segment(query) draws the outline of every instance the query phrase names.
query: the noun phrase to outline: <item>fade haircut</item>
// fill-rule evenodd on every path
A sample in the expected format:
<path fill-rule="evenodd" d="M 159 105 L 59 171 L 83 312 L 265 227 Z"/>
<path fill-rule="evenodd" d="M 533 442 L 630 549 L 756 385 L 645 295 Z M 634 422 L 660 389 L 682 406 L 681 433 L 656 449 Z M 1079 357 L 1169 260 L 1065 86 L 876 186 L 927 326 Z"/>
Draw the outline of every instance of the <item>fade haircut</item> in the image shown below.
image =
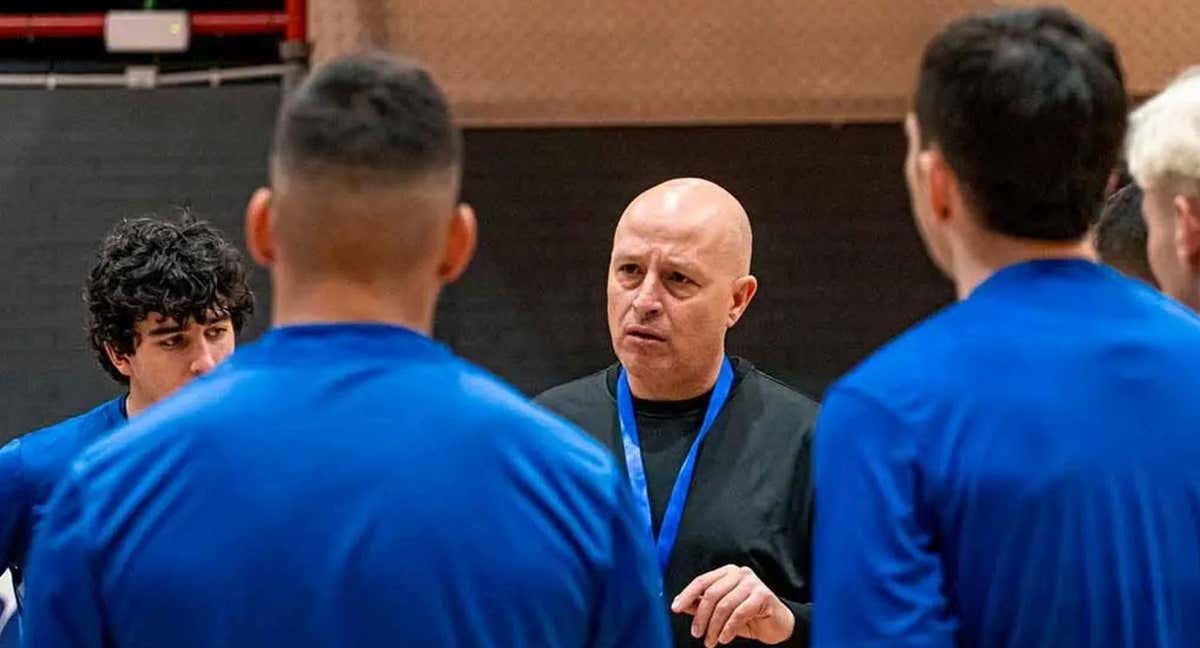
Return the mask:
<path fill-rule="evenodd" d="M 275 226 L 276 239 L 291 271 L 308 282 L 320 277 L 371 283 L 401 280 L 431 258 L 443 220 L 452 214 L 461 179 L 462 138 L 442 93 L 427 71 L 415 61 L 378 54 L 340 58 L 320 68 L 285 101 L 272 145 L 272 182 L 280 211 Z"/>
<path fill-rule="evenodd" d="M 378 54 L 368 54 L 338 59 L 321 67 L 285 101 L 273 139 L 272 156 L 285 172 L 309 177 L 337 170 L 353 170 L 382 177 L 410 178 L 434 171 L 460 167 L 462 154 L 461 133 L 452 120 L 446 99 L 427 71 L 417 61 Z"/>

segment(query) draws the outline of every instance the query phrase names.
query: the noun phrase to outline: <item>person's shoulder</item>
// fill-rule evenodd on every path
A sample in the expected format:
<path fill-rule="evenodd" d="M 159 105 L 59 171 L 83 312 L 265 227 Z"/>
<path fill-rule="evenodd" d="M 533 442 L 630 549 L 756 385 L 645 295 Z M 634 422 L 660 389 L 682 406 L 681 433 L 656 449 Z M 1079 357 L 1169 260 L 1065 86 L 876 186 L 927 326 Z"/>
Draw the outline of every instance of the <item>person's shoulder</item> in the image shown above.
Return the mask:
<path fill-rule="evenodd" d="M 969 333 L 974 317 L 973 310 L 968 302 L 957 302 L 938 311 L 901 333 L 865 358 L 832 385 L 825 396 L 838 389 L 851 390 L 890 402 L 902 402 L 906 400 L 905 395 L 918 399 L 923 398 L 917 391 L 936 391 L 945 380 L 957 380 L 955 369 L 967 361 L 961 346 L 976 338 Z"/>
<path fill-rule="evenodd" d="M 121 484 L 123 480 L 139 480 L 153 466 L 165 461 L 168 455 L 177 456 L 189 452 L 194 440 L 218 434 L 224 427 L 219 419 L 228 420 L 229 398 L 238 390 L 230 384 L 238 379 L 238 372 L 232 371 L 230 359 L 210 373 L 192 380 L 167 398 L 155 403 L 108 435 L 94 442 L 77 456 L 71 467 L 71 478 L 91 484 Z M 110 479 L 96 479 L 102 473 Z"/>
<path fill-rule="evenodd" d="M 125 421 L 121 409 L 124 395 L 102 403 L 87 411 L 31 432 L 23 437 L 27 444 L 40 443 L 51 443 L 56 439 L 90 433 L 100 433 L 113 428 Z"/>
<path fill-rule="evenodd" d="M 620 470 L 610 451 L 570 419 L 538 403 L 529 400 L 514 388 L 485 370 L 459 358 L 462 368 L 461 383 L 466 391 L 462 400 L 468 411 L 462 423 L 466 427 L 499 431 L 504 434 L 489 434 L 486 444 L 497 462 L 513 462 L 534 467 L 535 471 L 526 475 L 538 484 L 551 486 L 557 498 L 574 499 L 612 512 L 617 505 L 621 481 Z"/>
<path fill-rule="evenodd" d="M 1161 325 L 1175 329 L 1183 335 L 1193 335 L 1200 336 L 1200 314 L 1151 286 L 1137 279 L 1122 276 L 1120 278 L 1131 295 L 1146 308 L 1158 314 L 1157 322 Z"/>
<path fill-rule="evenodd" d="M 458 383 L 462 390 L 463 401 L 470 409 L 492 416 L 509 417 L 516 421 L 530 421 L 545 422 L 543 409 L 532 406 L 528 398 L 502 379 L 487 370 L 461 358 L 455 358 L 453 371 L 458 374 Z"/>
<path fill-rule="evenodd" d="M 120 427 L 125 421 L 121 409 L 124 395 L 101 404 L 86 412 L 32 432 L 19 439 L 23 468 L 28 480 L 53 480 L 66 470 L 72 460 L 78 456 L 89 446 Z"/>
<path fill-rule="evenodd" d="M 1149 357 L 1174 358 L 1181 363 L 1193 365 L 1200 361 L 1200 314 L 1143 281 L 1124 275 L 1114 269 L 1101 266 L 1104 278 L 1093 301 L 1098 312 L 1076 324 L 1079 338 L 1085 342 L 1112 348 L 1119 347 L 1127 351 L 1150 354 Z"/>
<path fill-rule="evenodd" d="M 461 369 L 461 383 L 465 391 L 463 400 L 470 410 L 494 423 L 499 423 L 509 430 L 535 432 L 531 440 L 540 443 L 552 443 L 561 448 L 588 455 L 597 454 L 603 457 L 607 454 L 599 444 L 563 416 L 554 408 L 539 400 L 531 401 L 513 387 L 484 369 L 462 359 L 458 359 Z"/>
<path fill-rule="evenodd" d="M 782 408 L 801 416 L 814 416 L 819 408 L 819 402 L 813 396 L 786 382 L 769 374 L 741 358 L 734 358 L 735 363 L 746 366 L 746 370 L 739 386 L 742 389 L 749 388 L 759 390 L 765 402 L 769 403 L 772 408 Z"/>
<path fill-rule="evenodd" d="M 613 368 L 611 366 L 580 378 L 553 387 L 536 396 L 534 402 L 578 423 L 592 419 L 596 411 L 615 412 L 615 400 L 608 388 L 608 372 Z"/>
<path fill-rule="evenodd" d="M 550 388 L 537 395 L 533 400 L 539 404 L 556 410 L 559 406 L 580 402 L 591 404 L 598 400 L 614 402 L 607 388 L 607 374 L 611 367 L 607 367 L 587 375 Z"/>

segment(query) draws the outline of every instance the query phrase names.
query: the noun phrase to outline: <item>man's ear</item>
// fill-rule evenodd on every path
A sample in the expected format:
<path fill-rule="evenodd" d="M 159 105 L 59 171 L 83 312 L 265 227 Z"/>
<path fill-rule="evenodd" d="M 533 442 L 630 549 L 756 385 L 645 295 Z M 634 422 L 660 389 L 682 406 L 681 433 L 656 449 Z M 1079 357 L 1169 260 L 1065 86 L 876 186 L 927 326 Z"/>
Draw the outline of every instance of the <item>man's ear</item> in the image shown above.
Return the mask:
<path fill-rule="evenodd" d="M 456 206 L 449 225 L 449 232 L 440 262 L 437 269 L 438 277 L 445 283 L 451 283 L 457 280 L 467 269 L 475 253 L 477 242 L 477 222 L 474 210 L 470 205 L 463 203 Z"/>
<path fill-rule="evenodd" d="M 1172 202 L 1175 217 L 1176 237 L 1176 249 L 1181 261 L 1194 272 L 1200 271 L 1200 198 L 1182 195 L 1176 195 Z"/>
<path fill-rule="evenodd" d="M 272 266 L 276 259 L 276 252 L 271 214 L 273 195 L 272 190 L 261 186 L 252 196 L 247 205 L 245 215 L 245 237 L 248 250 L 252 258 L 261 266 L 268 267 Z"/>
<path fill-rule="evenodd" d="M 128 356 L 117 352 L 110 343 L 105 342 L 103 346 L 106 356 L 120 374 L 128 378 L 132 376 L 133 371 L 132 364 Z"/>
<path fill-rule="evenodd" d="M 733 303 L 728 314 L 727 323 L 727 328 L 732 328 L 741 318 L 756 294 L 758 285 L 757 279 L 752 275 L 747 275 L 733 281 Z"/>
<path fill-rule="evenodd" d="M 945 160 L 944 156 L 938 148 L 934 147 L 918 153 L 917 162 L 921 171 L 921 177 L 925 178 L 926 188 L 929 198 L 929 204 L 932 217 L 939 222 L 945 222 L 950 216 L 952 212 L 951 207 L 958 198 L 958 190 L 957 181 Z"/>

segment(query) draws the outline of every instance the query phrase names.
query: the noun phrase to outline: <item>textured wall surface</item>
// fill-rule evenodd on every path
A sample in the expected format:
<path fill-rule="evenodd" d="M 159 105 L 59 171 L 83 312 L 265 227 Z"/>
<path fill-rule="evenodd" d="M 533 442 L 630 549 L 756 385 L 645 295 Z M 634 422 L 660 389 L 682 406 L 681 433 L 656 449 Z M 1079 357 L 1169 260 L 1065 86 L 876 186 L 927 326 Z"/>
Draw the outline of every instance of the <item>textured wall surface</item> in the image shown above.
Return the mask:
<path fill-rule="evenodd" d="M 425 60 L 448 89 L 463 120 L 475 125 L 664 124 L 865 121 L 896 120 L 905 111 L 923 44 L 949 19 L 1000 3 L 983 0 L 921 0 L 914 2 L 867 0 L 745 0 L 737 3 L 708 0 L 604 0 L 592 2 L 562 2 L 554 0 L 312 0 L 311 20 L 316 60 L 373 47 L 406 53 Z M 1132 93 L 1151 93 L 1187 65 L 1200 63 L 1200 24 L 1195 3 L 1176 0 L 1069 0 L 1065 3 L 1111 34 L 1123 52 Z"/>
<path fill-rule="evenodd" d="M 952 292 L 924 256 L 910 217 L 901 171 L 904 142 L 899 126 L 762 126 L 756 127 L 476 130 L 468 134 L 465 198 L 476 205 L 481 226 L 481 251 L 463 281 L 448 292 L 439 316 L 438 335 L 466 357 L 478 360 L 531 394 L 613 362 L 605 317 L 605 282 L 613 228 L 624 206 L 643 189 L 677 175 L 705 176 L 725 186 L 744 202 L 754 226 L 754 272 L 760 281 L 759 294 L 729 338 L 730 349 L 809 393 L 821 394 L 828 383 L 890 337 L 951 299 Z"/>
<path fill-rule="evenodd" d="M 5 118 L 0 124 L 0 241 L 0 440 L 86 409 L 117 392 L 117 386 L 98 366 L 85 339 L 80 291 L 84 277 L 94 261 L 94 250 L 106 230 L 120 218 L 172 213 L 173 206 L 187 203 L 240 244 L 243 207 L 251 191 L 265 181 L 266 152 L 280 94 L 273 84 L 134 92 L 119 90 L 0 91 Z M 252 335 L 266 323 L 266 304 L 248 332 Z M 265 290 L 265 274 L 254 274 L 254 287 Z"/>

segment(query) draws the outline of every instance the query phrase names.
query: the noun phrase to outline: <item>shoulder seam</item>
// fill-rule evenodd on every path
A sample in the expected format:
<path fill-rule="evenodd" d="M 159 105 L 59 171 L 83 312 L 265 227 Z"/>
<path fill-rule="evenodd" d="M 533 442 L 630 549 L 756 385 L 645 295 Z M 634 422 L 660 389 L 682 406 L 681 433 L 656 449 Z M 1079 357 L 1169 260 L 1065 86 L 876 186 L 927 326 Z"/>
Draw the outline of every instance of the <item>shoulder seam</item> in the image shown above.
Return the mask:
<path fill-rule="evenodd" d="M 598 381 L 603 392 L 608 393 L 606 375 L 611 365 L 598 370 L 568 381 L 554 385 L 533 396 L 530 400 L 540 404 L 543 397 L 552 392 L 578 383 L 585 383 L 591 380 L 598 380 Z M 610 399 L 615 403 L 615 399 L 609 394 Z"/>
<path fill-rule="evenodd" d="M 755 367 L 754 372 L 771 382 L 793 393 L 803 397 L 815 404 L 819 405 L 819 401 L 815 396 L 804 391 L 769 374 Z"/>

